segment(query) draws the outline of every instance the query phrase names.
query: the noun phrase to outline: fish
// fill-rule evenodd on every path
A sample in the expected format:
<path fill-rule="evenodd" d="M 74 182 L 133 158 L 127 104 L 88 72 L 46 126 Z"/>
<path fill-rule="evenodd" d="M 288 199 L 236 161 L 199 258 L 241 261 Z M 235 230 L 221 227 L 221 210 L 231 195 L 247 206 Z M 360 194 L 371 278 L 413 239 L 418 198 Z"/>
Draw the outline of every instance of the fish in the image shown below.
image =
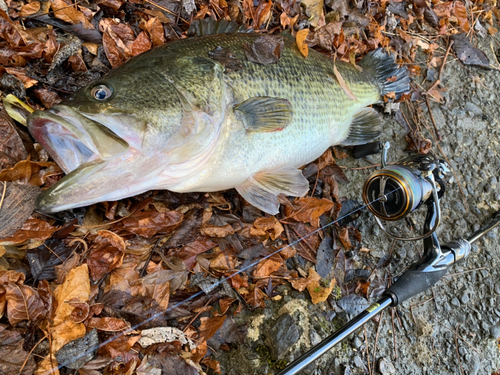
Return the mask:
<path fill-rule="evenodd" d="M 311 49 L 307 58 L 301 54 L 293 38 L 286 36 L 275 36 L 283 48 L 276 62 L 263 64 L 248 56 L 248 52 L 262 41 L 263 35 L 253 32 L 236 32 L 233 24 L 220 26 L 215 21 L 200 24 L 205 31 L 201 36 L 178 40 L 151 50 L 135 57 L 52 108 L 33 112 L 27 119 L 28 130 L 67 175 L 39 195 L 36 205 L 42 212 L 56 212 L 107 201 L 114 201 L 155 189 L 164 189 L 176 192 L 215 192 L 234 188 L 250 204 L 269 214 L 276 214 L 279 210 L 278 195 L 301 197 L 309 191 L 309 184 L 299 168 L 315 160 L 332 145 L 352 146 L 368 143 L 378 138 L 382 131 L 382 119 L 371 105 L 381 102 L 386 95 L 399 97 L 410 90 L 410 79 L 406 68 L 396 64 L 394 56 L 379 49 L 369 52 L 356 66 L 332 59 Z M 220 57 L 222 51 L 234 64 L 229 64 Z"/>

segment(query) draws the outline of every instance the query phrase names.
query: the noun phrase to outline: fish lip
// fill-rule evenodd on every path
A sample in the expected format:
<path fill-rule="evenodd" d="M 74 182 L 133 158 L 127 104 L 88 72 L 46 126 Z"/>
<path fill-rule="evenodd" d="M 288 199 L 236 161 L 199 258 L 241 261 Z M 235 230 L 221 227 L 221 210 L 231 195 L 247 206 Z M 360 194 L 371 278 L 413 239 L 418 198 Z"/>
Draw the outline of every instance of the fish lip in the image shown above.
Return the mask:
<path fill-rule="evenodd" d="M 43 147 L 63 170 L 68 173 L 76 169 L 83 164 L 94 160 L 109 159 L 118 155 L 128 150 L 128 144 L 121 138 L 117 136 L 103 124 L 90 118 L 68 106 L 62 105 L 57 105 L 46 111 L 35 111 L 28 117 L 27 126 L 32 135 Z M 107 140 L 110 145 L 114 146 L 118 150 L 113 150 L 113 154 L 108 153 L 96 140 L 99 136 L 104 137 L 109 136 Z"/>

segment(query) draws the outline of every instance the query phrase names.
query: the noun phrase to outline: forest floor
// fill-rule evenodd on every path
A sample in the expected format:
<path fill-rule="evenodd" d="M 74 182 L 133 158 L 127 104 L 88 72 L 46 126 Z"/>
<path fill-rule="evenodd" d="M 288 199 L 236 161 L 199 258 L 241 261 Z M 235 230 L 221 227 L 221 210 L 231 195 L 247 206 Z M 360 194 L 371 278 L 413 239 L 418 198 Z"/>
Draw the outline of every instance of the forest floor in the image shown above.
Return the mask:
<path fill-rule="evenodd" d="M 302 170 L 310 182 L 310 195 L 301 199 L 283 198 L 281 213 L 271 217 L 245 203 L 234 190 L 207 194 L 178 194 L 165 191 L 149 192 L 136 197 L 48 215 L 33 209 L 37 194 L 57 182 L 64 174 L 23 127 L 25 111 L 49 108 L 136 55 L 185 36 L 191 22 L 208 17 L 229 19 L 267 35 L 290 29 L 304 56 L 310 47 L 352 64 L 377 46 L 395 51 L 398 62 L 407 66 L 412 78 L 412 92 L 399 103 L 389 102 L 376 107 L 383 116 L 384 130 L 381 141 L 390 141 L 389 161 L 396 161 L 412 153 L 432 153 L 449 161 L 456 176 L 441 201 L 442 221 L 437 233 L 442 242 L 468 236 L 500 209 L 500 154 L 499 38 L 497 32 L 500 14 L 495 1 L 351 1 L 344 0 L 208 1 L 137 0 L 71 1 L 0 0 L 0 90 L 8 111 L 2 108 L 0 120 L 0 229 L 0 374 L 76 374 L 273 374 L 378 298 L 390 281 L 421 256 L 422 243 L 393 241 L 383 233 L 367 209 L 348 215 L 362 205 L 361 192 L 366 177 L 377 168 L 378 155 L 366 160 L 352 159 L 350 148 L 333 148 Z M 494 231 L 473 245 L 473 253 L 430 290 L 383 314 L 304 370 L 304 374 L 482 374 L 500 374 L 500 236 Z M 421 230 L 422 211 L 397 224 L 404 235 L 414 235 Z"/>

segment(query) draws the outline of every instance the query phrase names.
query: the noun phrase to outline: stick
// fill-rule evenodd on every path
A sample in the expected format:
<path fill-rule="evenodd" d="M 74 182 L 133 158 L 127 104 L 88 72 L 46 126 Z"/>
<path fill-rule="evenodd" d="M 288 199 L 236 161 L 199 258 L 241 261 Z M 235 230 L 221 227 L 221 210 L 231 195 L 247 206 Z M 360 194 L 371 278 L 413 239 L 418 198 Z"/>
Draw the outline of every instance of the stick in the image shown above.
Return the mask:
<path fill-rule="evenodd" d="M 443 70 L 446 63 L 447 58 L 450 52 L 452 46 L 454 42 L 451 39 L 448 44 L 447 50 L 446 50 L 443 61 L 438 74 L 438 78 L 424 94 L 429 96 L 429 92 L 433 90 L 441 81 L 440 81 Z"/>
<path fill-rule="evenodd" d="M 376 353 L 377 345 L 380 329 L 381 324 L 383 320 L 384 312 L 386 311 L 382 311 L 380 317 L 379 323 L 377 329 L 373 353 L 373 362 L 372 366 L 374 370 L 375 369 Z"/>
<path fill-rule="evenodd" d="M 395 332 L 394 315 L 394 308 L 391 308 L 392 327 L 392 331 L 393 341 L 394 346 L 395 360 L 397 360 L 398 356 L 397 352 L 396 337 Z"/>
<path fill-rule="evenodd" d="M 437 126 L 433 115 L 432 112 L 428 96 L 425 96 L 425 99 L 428 110 L 429 115 L 431 119 L 436 137 L 439 142 L 442 140 L 442 137 L 437 128 Z"/>
<path fill-rule="evenodd" d="M 458 335 L 457 330 L 458 332 L 458 327 L 459 327 L 461 323 L 458 323 L 455 330 L 455 340 L 456 352 L 462 375 L 465 375 L 463 370 L 459 353 L 458 348 L 458 341 L 457 337 Z"/>

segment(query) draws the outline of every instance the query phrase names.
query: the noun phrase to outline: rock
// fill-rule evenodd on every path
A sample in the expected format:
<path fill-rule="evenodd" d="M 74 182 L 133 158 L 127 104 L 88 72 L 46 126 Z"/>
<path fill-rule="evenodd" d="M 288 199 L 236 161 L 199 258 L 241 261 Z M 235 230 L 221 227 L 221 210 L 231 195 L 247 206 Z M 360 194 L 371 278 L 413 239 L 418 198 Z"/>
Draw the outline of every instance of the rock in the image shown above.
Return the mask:
<path fill-rule="evenodd" d="M 359 355 L 356 355 L 353 360 L 356 367 L 361 369 L 365 370 L 366 368 L 363 362 L 363 361 Z"/>
<path fill-rule="evenodd" d="M 387 359 L 385 358 L 381 358 L 378 364 L 380 373 L 383 375 L 387 375 L 394 374 L 396 370 L 395 369 L 394 365 Z"/>
<path fill-rule="evenodd" d="M 363 344 L 362 340 L 358 337 L 356 336 L 352 341 L 352 345 L 355 349 L 359 349 L 362 345 Z"/>
<path fill-rule="evenodd" d="M 498 340 L 500 339 L 500 325 L 497 324 L 497 325 L 492 326 L 490 330 L 491 335 L 493 339 Z"/>
<path fill-rule="evenodd" d="M 451 302 L 452 305 L 458 307 L 460 306 L 460 300 L 459 302 L 458 298 L 454 297 Z"/>
<path fill-rule="evenodd" d="M 274 360 L 281 360 L 289 348 L 298 341 L 303 331 L 295 322 L 291 315 L 287 314 L 281 314 L 270 330 L 265 341 L 271 352 L 271 355 Z"/>
<path fill-rule="evenodd" d="M 311 330 L 309 334 L 310 338 L 311 346 L 314 346 L 321 342 L 321 337 L 315 330 Z"/>

